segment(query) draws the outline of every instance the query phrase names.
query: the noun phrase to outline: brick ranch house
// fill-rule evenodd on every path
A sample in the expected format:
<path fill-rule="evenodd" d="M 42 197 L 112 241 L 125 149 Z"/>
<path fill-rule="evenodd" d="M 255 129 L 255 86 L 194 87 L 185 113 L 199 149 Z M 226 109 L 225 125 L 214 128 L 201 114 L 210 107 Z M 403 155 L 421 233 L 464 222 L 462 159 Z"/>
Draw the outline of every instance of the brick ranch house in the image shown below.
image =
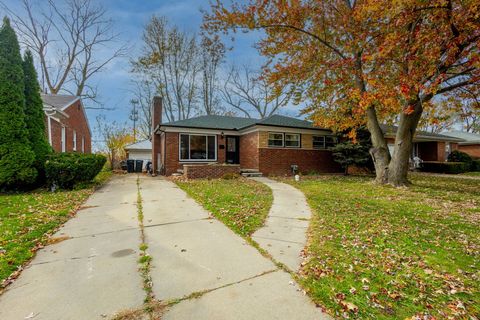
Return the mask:
<path fill-rule="evenodd" d="M 464 140 L 459 138 L 450 136 L 445 134 L 439 134 L 422 131 L 417 131 L 413 140 L 412 158 L 416 156 L 425 161 L 446 161 L 450 152 L 459 149 L 459 144 Z M 393 154 L 395 138 L 397 127 L 393 126 L 382 125 L 382 129 L 386 138 L 390 154 Z"/>
<path fill-rule="evenodd" d="M 72 152 L 91 153 L 91 132 L 85 110 L 80 97 L 66 95 L 42 94 L 43 106 L 45 115 L 46 133 L 49 142 L 55 152 Z"/>
<path fill-rule="evenodd" d="M 469 154 L 472 158 L 476 158 L 480 159 L 480 134 L 470 133 L 459 131 L 454 131 L 445 133 L 446 135 L 458 138 L 463 139 L 463 141 L 458 143 L 458 150 Z"/>
<path fill-rule="evenodd" d="M 268 175 L 292 175 L 292 166 L 296 167 L 300 173 L 338 173 L 343 171 L 339 165 L 333 161 L 332 152 L 328 149 L 336 144 L 336 138 L 331 130 L 315 127 L 311 122 L 281 115 L 274 115 L 264 119 L 255 119 L 213 115 L 201 116 L 189 119 L 165 123 L 162 122 L 162 106 L 160 97 L 155 97 L 152 107 L 152 162 L 154 172 L 168 176 L 178 173 L 182 173 L 189 178 L 218 177 L 230 172 L 234 173 L 243 172 Z M 445 161 L 449 152 L 457 148 L 459 139 L 441 135 L 418 132 L 414 141 L 414 154 L 426 161 Z M 384 130 L 389 146 L 393 150 L 395 127 L 384 126 Z"/>

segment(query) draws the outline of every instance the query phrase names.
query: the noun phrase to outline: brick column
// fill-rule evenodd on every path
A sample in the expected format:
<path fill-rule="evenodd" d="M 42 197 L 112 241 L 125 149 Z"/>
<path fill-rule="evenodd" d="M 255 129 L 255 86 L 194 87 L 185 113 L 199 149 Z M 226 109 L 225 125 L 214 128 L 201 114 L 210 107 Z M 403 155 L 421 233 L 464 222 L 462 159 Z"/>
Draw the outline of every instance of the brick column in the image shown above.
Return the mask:
<path fill-rule="evenodd" d="M 157 128 L 162 122 L 162 99 L 156 95 L 153 99 L 152 108 L 152 135 L 151 139 L 152 143 L 152 158 L 153 172 L 157 174 L 160 169 L 159 164 L 161 149 L 160 135 L 155 132 Z"/>

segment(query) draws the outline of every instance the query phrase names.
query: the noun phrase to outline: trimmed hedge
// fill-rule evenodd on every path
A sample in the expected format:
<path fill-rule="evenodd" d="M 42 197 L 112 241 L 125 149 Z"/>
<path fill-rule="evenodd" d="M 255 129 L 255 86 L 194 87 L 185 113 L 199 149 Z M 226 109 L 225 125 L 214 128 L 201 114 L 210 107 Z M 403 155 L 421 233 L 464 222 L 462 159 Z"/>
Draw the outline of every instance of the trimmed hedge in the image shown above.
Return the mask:
<path fill-rule="evenodd" d="M 446 162 L 428 161 L 423 162 L 421 167 L 421 171 L 427 172 L 442 173 L 453 174 L 457 174 L 466 172 L 470 171 L 471 163 L 465 162 Z"/>
<path fill-rule="evenodd" d="M 92 154 L 70 153 L 56 153 L 48 157 L 45 166 L 45 170 L 47 182 L 51 186 L 55 185 L 61 188 L 70 189 L 79 183 L 89 182 L 93 180 L 102 169 L 106 161 L 105 156 Z"/>
<path fill-rule="evenodd" d="M 462 162 L 471 163 L 473 160 L 470 155 L 464 152 L 456 150 L 453 150 L 448 156 L 448 162 Z"/>
<path fill-rule="evenodd" d="M 471 171 L 476 171 L 480 172 L 480 160 L 473 160 L 472 163 L 471 167 Z"/>

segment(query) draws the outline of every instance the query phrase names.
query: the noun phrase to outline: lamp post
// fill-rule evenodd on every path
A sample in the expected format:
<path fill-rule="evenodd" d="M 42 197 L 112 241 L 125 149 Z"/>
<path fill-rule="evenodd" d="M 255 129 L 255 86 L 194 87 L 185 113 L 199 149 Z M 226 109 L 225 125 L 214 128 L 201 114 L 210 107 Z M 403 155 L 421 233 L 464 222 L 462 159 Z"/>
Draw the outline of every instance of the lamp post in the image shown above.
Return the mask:
<path fill-rule="evenodd" d="M 138 120 L 138 113 L 137 106 L 139 102 L 135 99 L 131 99 L 130 102 L 132 104 L 133 108 L 129 116 L 129 119 L 133 121 L 133 126 L 134 144 L 136 141 L 136 123 Z"/>

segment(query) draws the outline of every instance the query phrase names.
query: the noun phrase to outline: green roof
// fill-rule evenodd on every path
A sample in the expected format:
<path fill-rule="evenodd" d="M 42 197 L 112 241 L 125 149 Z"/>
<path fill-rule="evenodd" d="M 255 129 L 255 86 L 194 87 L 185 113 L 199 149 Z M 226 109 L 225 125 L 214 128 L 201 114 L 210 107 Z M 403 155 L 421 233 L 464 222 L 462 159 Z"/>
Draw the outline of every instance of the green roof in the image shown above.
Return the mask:
<path fill-rule="evenodd" d="M 430 139 L 433 141 L 438 141 L 436 140 L 445 141 L 459 142 L 464 140 L 459 138 L 458 138 L 441 134 L 434 133 L 418 130 L 414 133 L 416 138 L 426 139 L 424 140 Z M 382 124 L 381 127 L 384 134 L 392 136 L 395 135 L 398 129 L 398 126 Z"/>
<path fill-rule="evenodd" d="M 162 126 L 171 127 L 200 128 L 206 129 L 231 130 L 240 130 L 251 126 L 258 125 L 285 127 L 309 129 L 322 129 L 314 126 L 310 121 L 302 120 L 291 117 L 278 115 L 273 115 L 264 119 L 260 119 L 212 115 L 207 115 L 188 119 L 171 122 L 162 124 Z"/>

